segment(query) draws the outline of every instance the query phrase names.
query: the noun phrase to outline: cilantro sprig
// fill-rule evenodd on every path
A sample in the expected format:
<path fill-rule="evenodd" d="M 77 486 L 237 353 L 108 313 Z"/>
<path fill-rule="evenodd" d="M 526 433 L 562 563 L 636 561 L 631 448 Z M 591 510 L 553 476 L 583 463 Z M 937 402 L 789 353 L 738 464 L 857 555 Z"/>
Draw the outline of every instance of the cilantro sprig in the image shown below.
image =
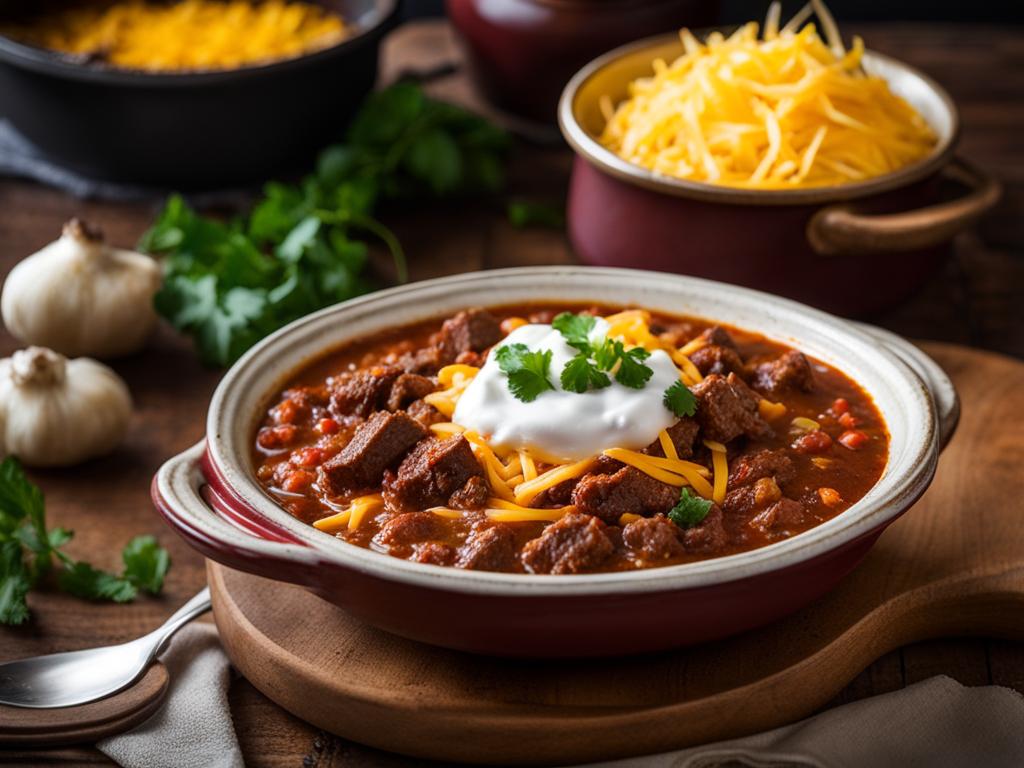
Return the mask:
<path fill-rule="evenodd" d="M 66 592 L 84 599 L 128 602 L 135 598 L 140 589 L 155 594 L 160 593 L 170 562 L 169 554 L 151 536 L 139 536 L 132 540 L 122 552 L 124 567 L 120 576 L 73 559 L 60 549 L 72 539 L 73 532 L 62 528 L 46 529 L 45 502 L 41 490 L 27 478 L 17 459 L 8 456 L 0 464 L 0 624 L 16 625 L 27 621 L 30 615 L 26 601 L 27 594 L 34 586 L 56 569 L 56 584 Z"/>
<path fill-rule="evenodd" d="M 427 98 L 416 84 L 400 83 L 371 95 L 353 120 L 344 143 L 327 148 L 320 156 L 314 173 L 295 184 L 269 183 L 249 216 L 226 222 L 197 214 L 179 195 L 172 196 L 140 244 L 140 250 L 164 257 L 165 282 L 155 299 L 156 310 L 178 329 L 191 336 L 205 364 L 227 366 L 263 337 L 311 311 L 369 292 L 376 286 L 366 274 L 369 247 L 366 236 L 382 241 L 392 255 L 400 283 L 407 277 L 404 251 L 395 235 L 373 216 L 380 201 L 404 198 L 441 197 L 499 190 L 503 184 L 504 153 L 510 141 L 506 133 L 481 118 L 452 105 Z"/>
<path fill-rule="evenodd" d="M 699 525 L 707 516 L 714 502 L 698 496 L 691 495 L 688 488 L 682 487 L 680 495 L 680 499 L 667 516 L 674 523 L 683 529 Z"/>
<path fill-rule="evenodd" d="M 508 378 L 510 391 L 518 399 L 524 402 L 532 402 L 544 391 L 554 389 L 549 379 L 552 351 L 532 351 L 524 344 L 516 343 L 500 347 L 496 352 L 496 360 L 500 369 Z"/>
<path fill-rule="evenodd" d="M 663 402 L 666 408 L 681 418 L 686 417 L 693 416 L 696 411 L 697 405 L 696 398 L 686 385 L 679 381 L 675 381 L 665 392 L 663 398 Z"/>
<path fill-rule="evenodd" d="M 648 351 L 639 347 L 626 350 L 621 341 L 605 339 L 596 342 L 590 338 L 597 321 L 593 316 L 564 312 L 553 318 L 552 327 L 562 335 L 568 345 L 579 352 L 563 370 L 560 379 L 564 389 L 578 393 L 610 386 L 611 381 L 607 373 L 612 373 L 616 381 L 628 388 L 642 389 L 653 375 L 653 370 L 643 362 L 651 356 Z"/>

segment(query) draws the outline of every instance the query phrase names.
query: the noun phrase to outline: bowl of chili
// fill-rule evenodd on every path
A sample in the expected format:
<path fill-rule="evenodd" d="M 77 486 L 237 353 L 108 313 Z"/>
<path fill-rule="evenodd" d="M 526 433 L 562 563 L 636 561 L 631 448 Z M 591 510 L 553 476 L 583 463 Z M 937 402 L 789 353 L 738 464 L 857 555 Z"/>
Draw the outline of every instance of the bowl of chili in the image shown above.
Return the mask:
<path fill-rule="evenodd" d="M 167 462 L 153 480 L 153 500 L 168 523 L 201 553 L 231 567 L 302 585 L 363 620 L 405 637 L 471 652 L 530 657 L 603 656 L 662 649 L 711 640 L 758 626 L 789 613 L 827 592 L 863 558 L 880 533 L 918 499 L 933 478 L 939 452 L 954 430 L 959 405 L 951 382 L 933 362 L 906 342 L 877 329 L 860 327 L 797 303 L 739 287 L 675 275 L 605 268 L 549 267 L 474 273 L 404 286 L 341 304 L 297 321 L 254 347 L 226 374 L 211 401 L 205 441 Z M 818 395 L 770 395 L 789 406 L 789 415 L 835 409 L 809 430 L 805 417 L 786 419 L 778 447 L 802 442 L 809 432 L 834 430 L 833 456 L 865 456 L 863 463 L 845 463 L 846 481 L 836 474 L 837 495 L 850 497 L 838 512 L 775 538 L 683 553 L 677 559 L 653 564 L 634 552 L 627 563 L 606 552 L 603 560 L 553 566 L 541 545 L 527 543 L 503 571 L 413 556 L 426 548 L 384 551 L 379 542 L 341 537 L 308 524 L 332 513 L 332 496 L 283 487 L 311 453 L 301 435 L 332 435 L 363 402 L 370 416 L 353 419 L 353 430 L 368 430 L 365 440 L 349 434 L 348 444 L 372 442 L 372 424 L 395 420 L 375 390 L 362 387 L 389 377 L 385 367 L 406 355 L 405 392 L 418 387 L 413 367 L 425 364 L 420 343 L 438 327 L 437 350 L 459 335 L 441 323 L 469 307 L 489 307 L 509 318 L 547 305 L 552 312 L 534 314 L 534 324 L 565 308 L 642 308 L 661 324 L 659 339 L 671 337 L 671 318 L 680 317 L 678 338 L 707 331 L 704 356 L 683 345 L 707 372 L 696 386 L 701 434 L 730 442 L 736 436 L 718 433 L 708 389 L 729 383 L 743 393 L 745 386 L 715 364 L 732 365 L 716 326 L 732 327 L 739 348 L 755 365 L 745 375 L 759 392 L 771 394 L 791 351 L 806 353 L 818 378 Z M 629 525 L 574 493 L 576 511 L 556 510 L 563 529 L 577 518 L 617 542 Z M 301 409 L 298 391 L 330 376 L 338 377 L 331 401 L 336 419 L 312 410 L 304 422 L 279 411 Z M 384 497 L 399 500 L 416 490 L 416 461 L 388 461 Z M 326 483 L 344 484 L 351 474 L 342 454 L 312 457 Z M 652 472 L 651 455 L 673 469 L 667 454 L 622 451 L 610 455 Z M 456 367 L 486 366 L 493 353 L 462 347 Z M 269 436 L 281 424 L 293 426 L 284 462 Z M 756 400 L 748 414 L 751 440 L 774 440 L 753 418 Z M 729 457 L 735 472 L 750 458 L 743 438 Z M 448 502 L 423 501 L 428 516 L 457 503 L 454 485 Z M 407 416 L 414 411 L 390 384 L 388 401 Z M 443 411 L 446 392 L 413 393 Z M 519 505 L 488 501 L 486 514 L 511 512 Z M 876 447 L 858 455 L 862 440 L 873 440 Z M 693 492 L 711 494 L 694 477 Z M 809 469 L 814 450 L 798 460 Z M 778 477 L 787 494 L 795 486 Z M 648 515 L 660 527 L 666 518 Z"/>

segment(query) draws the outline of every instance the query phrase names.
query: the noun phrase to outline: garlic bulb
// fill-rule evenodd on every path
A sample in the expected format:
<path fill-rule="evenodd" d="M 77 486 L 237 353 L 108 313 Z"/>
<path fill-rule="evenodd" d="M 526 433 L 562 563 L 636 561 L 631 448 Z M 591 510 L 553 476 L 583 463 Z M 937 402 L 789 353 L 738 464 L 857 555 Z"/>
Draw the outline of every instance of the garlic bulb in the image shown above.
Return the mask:
<path fill-rule="evenodd" d="M 124 382 L 107 366 L 87 358 L 69 359 L 51 350 L 39 347 L 30 347 L 0 361 L 0 449 L 6 454 L 14 454 L 29 466 L 67 466 L 111 451 L 124 437 L 132 410 L 130 394 Z"/>
<path fill-rule="evenodd" d="M 4 322 L 11 333 L 24 342 L 48 347 L 68 356 L 115 357 L 139 350 L 157 321 L 152 299 L 161 282 L 160 266 L 148 256 L 105 246 L 101 234 L 76 218 L 65 224 L 61 238 L 17 264 L 4 283 L 0 307 Z"/>

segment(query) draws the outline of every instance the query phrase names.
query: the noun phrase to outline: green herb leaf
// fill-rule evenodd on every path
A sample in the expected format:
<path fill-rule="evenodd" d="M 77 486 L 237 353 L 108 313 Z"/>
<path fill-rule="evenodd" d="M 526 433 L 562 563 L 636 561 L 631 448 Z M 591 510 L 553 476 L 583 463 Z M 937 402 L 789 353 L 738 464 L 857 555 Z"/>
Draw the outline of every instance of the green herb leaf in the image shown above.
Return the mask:
<path fill-rule="evenodd" d="M 85 562 L 69 561 L 59 575 L 58 579 L 61 589 L 77 597 L 90 600 L 109 600 L 120 603 L 128 602 L 134 599 L 137 593 L 137 587 L 126 578 L 97 569 Z"/>
<path fill-rule="evenodd" d="M 695 526 L 704 521 L 714 502 L 698 496 L 691 495 L 688 488 L 682 487 L 679 501 L 667 515 L 670 520 L 680 527 L 687 528 Z"/>
<path fill-rule="evenodd" d="M 581 353 L 573 358 L 563 369 L 560 378 L 563 389 L 577 393 L 583 393 L 591 389 L 600 389 L 610 386 L 611 381 L 606 374 L 598 370 L 596 366 L 589 360 L 585 354 Z"/>
<path fill-rule="evenodd" d="M 697 405 L 696 398 L 686 385 L 681 381 L 677 381 L 670 386 L 664 393 L 663 400 L 665 407 L 679 417 L 686 417 L 693 416 L 696 411 Z"/>
<path fill-rule="evenodd" d="M 653 374 L 653 370 L 642 362 L 650 357 L 650 353 L 641 347 L 635 347 L 621 354 L 619 366 L 615 373 L 616 381 L 629 388 L 642 389 L 647 383 Z"/>
<path fill-rule="evenodd" d="M 0 624 L 15 625 L 25 622 L 30 616 L 26 601 L 26 596 L 32 585 L 32 581 L 23 561 L 20 542 L 13 540 L 0 541 Z"/>
<path fill-rule="evenodd" d="M 269 183 L 247 219 L 226 222 L 196 214 L 179 195 L 172 196 L 140 244 L 140 249 L 164 257 L 165 281 L 155 300 L 157 311 L 181 331 L 192 336 L 203 362 L 226 367 L 260 339 L 300 316 L 374 290 L 375 284 L 365 276 L 368 246 L 361 238 L 368 234 L 382 241 L 393 257 L 399 282 L 406 279 L 405 255 L 395 235 L 372 216 L 376 204 L 386 198 L 467 194 L 482 190 L 493 191 L 503 184 L 503 160 L 510 139 L 503 131 L 463 109 L 427 98 L 415 84 L 400 83 L 371 95 L 353 120 L 344 143 L 326 148 L 320 155 L 314 172 L 296 184 Z"/>
<path fill-rule="evenodd" d="M 596 324 L 596 318 L 590 315 L 562 312 L 553 319 L 552 327 L 559 332 L 570 346 L 587 355 L 591 354 L 591 342 L 589 336 Z"/>
<path fill-rule="evenodd" d="M 155 538 L 149 534 L 133 538 L 121 553 L 124 564 L 124 577 L 137 587 L 155 595 L 161 592 L 165 576 L 170 566 L 170 557 L 167 550 L 159 546 Z"/>
<path fill-rule="evenodd" d="M 538 202 L 522 200 L 508 202 L 507 216 L 510 223 L 517 228 L 537 227 L 560 230 L 565 229 L 566 221 L 564 207 Z"/>
<path fill-rule="evenodd" d="M 554 389 L 549 379 L 549 372 L 552 355 L 551 351 L 530 351 L 525 344 L 511 344 L 499 347 L 495 354 L 500 370 L 505 373 L 509 381 L 509 389 L 516 398 L 524 402 L 532 402 L 544 391 Z"/>

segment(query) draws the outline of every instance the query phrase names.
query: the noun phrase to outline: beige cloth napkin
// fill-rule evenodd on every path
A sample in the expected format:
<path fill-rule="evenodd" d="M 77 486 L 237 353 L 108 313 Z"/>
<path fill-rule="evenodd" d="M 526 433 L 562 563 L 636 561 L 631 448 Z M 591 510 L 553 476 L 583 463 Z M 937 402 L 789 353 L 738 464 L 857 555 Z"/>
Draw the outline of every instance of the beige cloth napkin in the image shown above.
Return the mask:
<path fill-rule="evenodd" d="M 808 719 L 761 734 L 660 755 L 593 764 L 586 768 L 709 768 L 716 766 L 847 768 L 1020 768 L 1024 765 L 1024 697 L 1011 689 L 994 686 L 969 688 L 941 675 L 898 691 L 835 708 Z"/>
<path fill-rule="evenodd" d="M 835 708 L 803 721 L 760 734 L 664 754 L 593 764 L 585 768 L 707 768 L 723 766 L 826 768 L 1017 768 L 1024 766 L 1024 697 L 1012 690 L 995 686 L 968 688 L 947 677 L 935 677 L 905 689 Z M 162 658 L 172 678 L 166 703 L 157 714 L 132 731 L 98 742 L 97 747 L 124 768 L 243 768 L 244 764 L 232 723 L 227 697 L 232 675 L 227 657 L 220 645 L 214 624 L 197 623 L 183 629 Z"/>
<path fill-rule="evenodd" d="M 244 768 L 244 763 L 234 729 L 227 698 L 232 674 L 229 661 L 220 644 L 215 624 L 197 622 L 185 627 L 174 638 L 169 649 L 160 657 L 170 673 L 170 686 L 165 703 L 155 715 L 134 730 L 99 741 L 96 747 L 123 768 Z"/>

